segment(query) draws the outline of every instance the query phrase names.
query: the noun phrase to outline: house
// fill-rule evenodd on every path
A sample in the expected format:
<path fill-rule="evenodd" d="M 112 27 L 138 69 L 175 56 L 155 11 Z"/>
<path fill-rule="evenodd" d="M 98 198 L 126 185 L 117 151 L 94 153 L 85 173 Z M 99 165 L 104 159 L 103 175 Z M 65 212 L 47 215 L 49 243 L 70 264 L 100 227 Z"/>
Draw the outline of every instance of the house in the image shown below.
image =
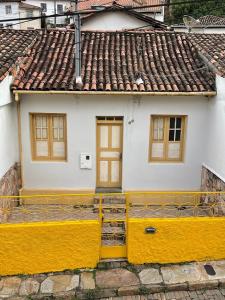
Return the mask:
<path fill-rule="evenodd" d="M 225 145 L 221 137 L 224 131 L 224 76 L 224 35 L 190 35 L 168 32 L 136 31 L 96 32 L 86 31 L 82 32 L 82 84 L 76 83 L 74 61 L 74 30 L 23 31 L 1 30 L 2 47 L 0 53 L 4 54 L 10 43 L 9 61 L 2 55 L 1 70 L 7 84 L 8 96 L 10 84 L 5 74 L 10 73 L 11 65 L 18 67 L 12 85 L 13 93 L 17 102 L 18 131 L 22 180 L 22 193 L 53 191 L 93 192 L 102 188 L 125 191 L 180 190 L 219 190 L 225 187 L 224 151 Z M 14 155 L 1 172 L 2 177 L 16 160 Z M 14 50 L 16 54 L 15 60 L 10 60 Z M 9 118 L 15 120 L 15 110 Z M 7 150 L 1 150 L 3 160 Z M 9 107 L 15 107 L 12 102 Z M 10 33 L 12 38 L 8 39 Z"/>
<path fill-rule="evenodd" d="M 5 20 L 12 18 L 19 18 L 19 3 L 21 3 L 21 0 L 11 0 L 13 1 L 5 0 L 1 0 L 0 3 L 0 11 L 1 19 L 7 19 Z M 13 27 L 16 29 L 19 29 L 19 24 L 16 24 L 16 21 L 7 21 L 3 23 L 0 23 L 0 27 L 2 27 L 2 28 L 7 25 L 8 28 Z M 14 24 L 16 25 L 13 25 Z"/>
<path fill-rule="evenodd" d="M 151 30 L 149 29 L 166 30 L 168 27 L 162 22 L 157 20 L 150 16 L 144 14 L 140 12 L 133 10 L 127 10 L 125 6 L 120 5 L 115 2 L 113 2 L 111 6 L 107 6 L 101 11 L 96 10 L 95 12 L 87 14 L 81 15 L 81 20 L 82 30 L 115 30 L 130 29 L 137 28 Z"/>
<path fill-rule="evenodd" d="M 87 12 L 87 14 L 82 14 L 82 25 L 84 30 L 100 30 L 104 28 L 107 30 L 112 30 L 132 28 L 140 26 L 149 25 L 155 28 L 166 28 L 166 26 L 162 23 L 164 19 L 164 8 L 160 6 L 162 0 L 138 0 L 129 2 L 120 0 L 121 1 L 115 1 L 107 2 L 90 0 L 92 1 L 82 1 L 78 3 L 78 10 L 82 11 L 89 10 L 93 10 L 93 13 Z M 45 15 L 61 14 L 72 10 L 71 2 L 66 0 L 59 1 L 47 0 L 42 1 L 34 0 L 27 0 L 27 3 L 33 5 L 40 7 Z M 55 17 L 47 18 L 47 24 L 52 25 L 50 26 L 64 27 L 69 24 L 73 24 L 73 18 L 68 16 L 63 16 L 61 17 Z M 119 10 L 136 6 L 148 6 L 150 5 L 157 5 L 154 7 L 139 8 L 121 12 Z M 99 5 L 102 12 L 99 11 Z M 96 11 L 94 11 L 96 7 Z"/>
<path fill-rule="evenodd" d="M 82 32 L 82 85 L 76 83 L 74 68 L 74 31 L 52 30 L 39 33 L 17 74 L 12 86 L 14 94 L 20 108 L 20 138 L 23 187 L 22 193 L 54 191 L 93 192 L 102 188 L 125 191 L 186 190 L 200 190 L 202 169 L 207 179 L 212 173 L 221 181 L 225 177 L 224 164 L 224 144 L 221 140 L 225 124 L 224 118 L 219 117 L 224 114 L 223 78 L 215 73 L 209 62 L 214 60 L 204 55 L 204 51 L 198 50 L 196 41 L 188 35 L 166 32 L 137 31 L 133 32 Z"/>
<path fill-rule="evenodd" d="M 41 16 L 41 8 L 38 6 L 32 5 L 25 2 L 21 2 L 19 5 L 19 16 L 20 18 L 31 17 L 37 17 Z M 35 20 L 31 20 L 28 22 L 21 22 L 20 24 L 20 28 L 21 30 L 28 29 L 40 29 L 41 27 L 41 20 L 40 18 Z"/>
<path fill-rule="evenodd" d="M 117 0 L 116 3 L 124 7 L 130 8 L 139 7 L 133 10 L 136 11 L 155 19 L 159 21 L 164 22 L 164 6 L 159 6 L 164 3 L 164 0 L 133 0 L 135 1 L 129 0 Z M 115 0 L 108 1 L 100 0 L 91 0 L 89 1 L 80 1 L 78 4 L 78 10 L 89 10 L 95 7 L 97 8 L 95 9 L 102 9 L 107 8 L 112 6 L 115 1 Z M 150 7 L 145 7 L 148 6 Z"/>
<path fill-rule="evenodd" d="M 40 7 L 43 14 L 48 15 L 58 14 L 62 14 L 69 10 L 71 6 L 71 2 L 67 0 L 26 0 L 26 3 Z M 69 20 L 67 16 L 63 16 L 54 18 L 56 17 L 47 18 L 46 23 L 52 26 L 56 25 L 58 27 L 63 27 L 69 23 Z"/>
<path fill-rule="evenodd" d="M 180 32 L 187 32 L 189 31 L 193 33 L 200 33 L 221 34 L 225 33 L 225 18 L 223 17 L 216 16 L 210 15 L 206 15 L 208 16 L 203 16 L 196 20 L 193 18 L 191 18 L 187 27 L 185 24 L 176 25 L 172 25 L 171 28 L 175 30 L 173 31 Z"/>
<path fill-rule="evenodd" d="M 8 28 L 19 29 L 40 29 L 41 27 L 41 20 L 39 19 L 27 22 L 18 22 L 18 20 L 13 21 L 9 19 L 14 19 L 30 17 L 37 17 L 41 15 L 41 11 L 40 7 L 34 5 L 30 5 L 25 2 L 22 0 L 0 0 L 0 9 L 1 19 L 6 21 L 1 23 L 0 22 L 0 27 L 4 28 L 4 27 Z"/>
<path fill-rule="evenodd" d="M 21 61 L 21 57 L 26 53 L 27 48 L 32 42 L 35 37 L 34 31 L 4 30 L 0 30 L 0 38 L 1 42 L 0 49 L 0 133 L 0 162 L 1 160 L 0 169 L 0 195 L 17 195 L 20 184 L 20 167 L 17 163 L 19 162 L 18 133 L 17 106 L 11 93 L 10 88 L 16 69 Z"/>

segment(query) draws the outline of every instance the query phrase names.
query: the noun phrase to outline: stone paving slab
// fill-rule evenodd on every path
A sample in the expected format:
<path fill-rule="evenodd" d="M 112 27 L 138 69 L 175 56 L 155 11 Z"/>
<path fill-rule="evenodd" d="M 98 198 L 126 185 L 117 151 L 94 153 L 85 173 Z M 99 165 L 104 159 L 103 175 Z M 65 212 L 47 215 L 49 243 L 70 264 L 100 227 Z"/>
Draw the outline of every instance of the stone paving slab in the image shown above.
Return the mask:
<path fill-rule="evenodd" d="M 133 273 L 125 269 L 119 268 L 120 269 L 116 269 L 104 271 L 97 271 L 96 274 L 96 285 L 100 288 L 104 288 L 102 289 L 109 288 L 119 288 L 128 286 L 132 286 L 139 285 L 139 280 L 137 276 Z"/>
<path fill-rule="evenodd" d="M 139 277 L 142 284 L 147 285 L 153 284 L 162 283 L 163 281 L 161 274 L 159 273 L 159 269 L 152 268 L 148 268 L 143 270 L 139 273 Z"/>
<path fill-rule="evenodd" d="M 212 278 L 212 276 L 209 275 L 205 272 L 204 265 L 208 264 L 212 266 L 216 273 L 213 277 L 213 280 L 214 279 L 218 280 L 221 279 L 225 279 L 225 261 L 210 261 L 206 263 L 202 262 L 201 264 L 200 262 L 198 263 L 201 273 L 205 274 L 205 278 L 209 280 Z"/>
<path fill-rule="evenodd" d="M 191 264 L 183 265 L 175 265 L 166 267 L 162 267 L 161 270 L 162 276 L 165 284 L 169 284 L 184 283 L 190 281 L 190 279 L 193 281 L 197 281 L 197 282 L 205 280 L 206 278 L 205 274 L 201 273 L 199 265 L 195 263 Z"/>

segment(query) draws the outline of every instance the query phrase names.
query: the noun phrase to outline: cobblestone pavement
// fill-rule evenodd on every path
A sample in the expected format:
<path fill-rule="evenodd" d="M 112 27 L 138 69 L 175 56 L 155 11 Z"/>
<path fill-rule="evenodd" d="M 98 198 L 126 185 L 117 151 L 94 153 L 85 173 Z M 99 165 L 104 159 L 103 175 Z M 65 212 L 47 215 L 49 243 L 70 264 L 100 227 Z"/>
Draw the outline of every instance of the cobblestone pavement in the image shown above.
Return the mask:
<path fill-rule="evenodd" d="M 104 300 L 221 300 L 225 299 L 225 289 L 212 289 L 214 290 L 209 290 L 189 291 L 178 291 L 162 293 L 158 293 L 149 295 L 135 296 L 114 297 L 108 298 L 104 298 Z"/>

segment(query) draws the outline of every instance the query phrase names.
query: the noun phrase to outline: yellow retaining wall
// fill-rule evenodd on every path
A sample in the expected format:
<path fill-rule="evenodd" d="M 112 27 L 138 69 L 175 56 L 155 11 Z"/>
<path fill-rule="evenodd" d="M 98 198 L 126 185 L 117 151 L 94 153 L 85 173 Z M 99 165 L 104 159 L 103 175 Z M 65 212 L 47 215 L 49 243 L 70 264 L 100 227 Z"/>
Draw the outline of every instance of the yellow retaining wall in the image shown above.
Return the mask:
<path fill-rule="evenodd" d="M 99 221 L 75 221 L 36 223 L 0 225 L 0 275 L 26 274 L 30 274 L 46 272 L 61 271 L 66 269 L 87 268 L 85 267 L 94 268 L 99 261 L 100 247 L 100 226 Z"/>
<path fill-rule="evenodd" d="M 128 261 L 135 264 L 152 263 L 174 263 L 192 261 L 214 260 L 221 259 L 225 259 L 225 218 L 202 217 L 190 218 L 170 218 L 161 219 L 157 218 L 147 219 L 130 219 L 128 223 L 128 235 L 127 239 L 128 245 Z M 155 234 L 145 234 L 145 227 L 155 227 L 157 231 Z"/>

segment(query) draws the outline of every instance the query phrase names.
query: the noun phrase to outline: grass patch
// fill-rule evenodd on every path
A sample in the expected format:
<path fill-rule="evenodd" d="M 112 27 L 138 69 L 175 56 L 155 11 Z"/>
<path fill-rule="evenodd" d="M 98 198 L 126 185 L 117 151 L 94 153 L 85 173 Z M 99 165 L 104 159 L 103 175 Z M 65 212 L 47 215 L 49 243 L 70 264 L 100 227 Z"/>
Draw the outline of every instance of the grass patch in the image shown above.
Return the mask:
<path fill-rule="evenodd" d="M 149 294 L 149 289 L 144 286 L 141 286 L 139 289 L 139 294 L 141 295 L 145 295 Z"/>

